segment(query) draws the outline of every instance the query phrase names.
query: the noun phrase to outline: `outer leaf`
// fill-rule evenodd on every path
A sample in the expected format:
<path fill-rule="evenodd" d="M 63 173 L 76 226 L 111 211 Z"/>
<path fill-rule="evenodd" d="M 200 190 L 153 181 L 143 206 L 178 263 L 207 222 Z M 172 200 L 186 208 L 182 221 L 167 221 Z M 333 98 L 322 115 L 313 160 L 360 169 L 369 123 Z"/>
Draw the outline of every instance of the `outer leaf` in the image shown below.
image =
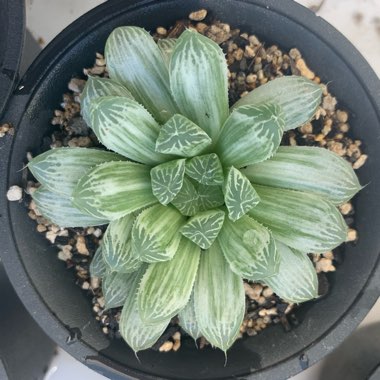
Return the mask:
<path fill-rule="evenodd" d="M 208 38 L 190 30 L 186 30 L 179 38 L 172 55 L 170 66 L 170 84 L 172 93 L 183 115 L 187 117 L 199 126 L 214 140 L 219 135 L 220 127 L 228 117 L 228 92 L 227 65 L 223 51 L 217 44 Z"/>
<path fill-rule="evenodd" d="M 165 321 L 169 318 L 173 317 L 186 306 L 189 301 L 198 268 L 200 253 L 200 248 L 196 245 L 187 239 L 182 238 L 177 252 L 173 259 L 162 263 L 151 264 L 143 277 L 140 287 L 138 299 L 140 314 L 143 320 L 149 323 Z"/>
<path fill-rule="evenodd" d="M 212 141 L 208 135 L 203 130 L 190 120 L 180 114 L 176 114 L 165 123 L 160 130 L 156 145 L 156 151 L 161 153 L 172 154 L 185 157 L 192 157 L 202 152 L 207 147 L 211 145 Z"/>
<path fill-rule="evenodd" d="M 38 209 L 44 217 L 60 227 L 83 227 L 96 226 L 106 224 L 110 221 L 105 217 L 97 217 L 89 215 L 86 213 L 81 211 L 74 206 L 70 198 L 58 194 L 51 191 L 42 186 L 32 194 L 32 197 L 35 202 Z"/>
<path fill-rule="evenodd" d="M 188 176 L 205 185 L 222 185 L 224 180 L 223 171 L 222 166 L 218 157 L 215 153 L 211 153 L 206 155 L 194 157 L 186 162 L 186 173 Z"/>
<path fill-rule="evenodd" d="M 173 199 L 172 203 L 183 215 L 188 216 L 192 216 L 196 214 L 199 210 L 199 196 L 198 192 L 196 188 L 193 184 L 188 178 L 184 177 L 183 185 L 180 191 L 177 196 Z"/>
<path fill-rule="evenodd" d="M 103 247 L 99 246 L 92 259 L 90 265 L 90 273 L 91 277 L 95 277 L 102 278 L 106 275 L 109 270 L 109 268 L 106 263 L 103 256 L 102 252 L 102 248 Z"/>
<path fill-rule="evenodd" d="M 212 245 L 219 233 L 221 228 L 222 228 L 225 216 L 224 212 L 220 210 L 212 210 L 199 213 L 190 219 L 180 230 L 183 235 L 192 241 L 203 249 L 208 249 Z"/>
<path fill-rule="evenodd" d="M 28 165 L 28 167 L 34 176 L 40 183 L 53 192 L 67 196 L 71 196 L 74 188 L 78 182 L 80 178 L 86 174 L 94 167 L 105 162 L 125 160 L 122 156 L 114 153 L 96 149 L 80 148 L 68 148 L 64 147 L 50 150 L 34 158 Z"/>
<path fill-rule="evenodd" d="M 197 188 L 199 198 L 198 199 L 198 205 L 199 211 L 204 211 L 216 208 L 224 204 L 224 198 L 221 186 L 209 186 L 201 184 Z"/>
<path fill-rule="evenodd" d="M 111 272 L 105 276 L 102 283 L 102 288 L 103 294 L 105 301 L 105 308 L 106 310 L 123 306 L 125 302 L 130 291 L 130 287 L 133 282 L 135 275 L 133 272 L 128 274 L 124 273 Z"/>
<path fill-rule="evenodd" d="M 240 327 L 244 317 L 245 309 L 245 297 L 242 279 L 236 274 L 232 272 L 222 253 L 218 244 L 214 243 L 201 257 L 200 265 L 194 289 L 194 298 L 196 319 L 202 334 L 211 344 L 225 351 L 233 344 L 239 333 Z"/>
<path fill-rule="evenodd" d="M 137 294 L 141 279 L 146 268 L 145 266 L 138 271 L 132 274 L 134 278 L 130 286 L 126 301 L 123 307 L 119 324 L 120 332 L 122 336 L 128 344 L 135 352 L 146 349 L 151 347 L 163 333 L 170 321 L 170 318 L 164 321 L 153 324 L 149 324 L 142 320 L 139 313 L 137 301 Z"/>
<path fill-rule="evenodd" d="M 272 288 L 277 295 L 289 302 L 296 303 L 304 302 L 312 299 L 318 297 L 318 278 L 314 266 L 308 256 L 300 252 L 291 250 L 290 248 L 280 242 L 276 242 L 276 244 L 280 254 L 281 260 L 278 274 L 275 275 L 265 280 L 265 283 Z"/>
<path fill-rule="evenodd" d="M 135 253 L 142 261 L 152 263 L 162 261 L 166 261 L 172 259 L 178 248 L 180 237 L 178 231 L 185 221 L 185 218 L 176 210 L 169 206 L 166 207 L 158 204 L 141 212 L 136 219 L 132 231 L 132 246 Z"/>
<path fill-rule="evenodd" d="M 254 188 L 249 181 L 240 171 L 233 167 L 231 167 L 228 172 L 227 179 L 226 177 L 224 192 L 225 192 L 224 197 L 225 203 L 229 213 L 229 218 L 234 221 L 238 220 L 240 218 L 259 203 L 260 199 Z"/>
<path fill-rule="evenodd" d="M 169 78 L 168 71 L 163 54 L 148 32 L 138 27 L 128 26 L 114 29 L 106 42 L 105 53 L 107 63 L 107 67 L 111 78 L 125 85 L 130 91 L 136 100 L 145 106 L 148 110 L 159 122 L 163 123 L 167 121 L 173 114 L 178 113 L 176 105 L 171 95 L 169 84 Z"/>
<path fill-rule="evenodd" d="M 272 232 L 275 238 L 290 247 L 303 252 L 307 252 L 320 253 L 331 250 L 346 240 L 347 234 L 347 226 L 342 216 L 335 206 L 330 202 L 318 196 L 312 194 L 290 190 L 272 188 L 256 185 L 255 187 L 261 199 L 260 203 L 248 213 L 253 217 L 268 227 Z"/>
<path fill-rule="evenodd" d="M 88 213 L 93 216 L 107 218 L 110 220 L 118 219 L 142 208 L 154 204 L 157 200 L 152 193 L 149 168 L 140 164 L 128 162 L 110 162 L 98 166 L 93 169 L 78 182 L 73 194 L 73 204 L 81 210 Z"/>
<path fill-rule="evenodd" d="M 190 298 L 190 299 L 184 308 L 180 311 L 179 315 L 179 319 L 181 327 L 196 341 L 201 335 L 199 325 L 197 321 L 195 313 L 194 296 L 194 289 Z"/>
<path fill-rule="evenodd" d="M 255 89 L 235 103 L 233 109 L 245 105 L 261 105 L 269 102 L 278 104 L 282 108 L 285 121 L 285 130 L 293 129 L 302 125 L 311 120 L 315 113 L 321 101 L 322 91 L 322 87 L 303 77 L 299 76 L 286 76 L 271 81 L 266 84 Z"/>
<path fill-rule="evenodd" d="M 103 256 L 105 261 L 112 271 L 124 273 L 128 273 L 136 271 L 141 266 L 141 262 L 138 256 L 133 252 L 131 244 L 131 233 L 135 217 L 132 213 L 110 223 L 104 235 L 102 245 Z"/>
<path fill-rule="evenodd" d="M 250 105 L 240 107 L 234 110 L 224 125 L 217 144 L 216 150 L 224 166 L 228 166 L 232 165 L 238 168 L 266 160 L 274 154 L 278 148 L 282 139 L 284 123 L 283 115 L 280 107 L 273 104 L 263 104 L 258 106 Z"/>
<path fill-rule="evenodd" d="M 98 98 L 91 102 L 91 125 L 97 137 L 107 148 L 133 160 L 149 165 L 154 165 L 166 161 L 168 156 L 155 152 L 155 145 L 159 130 L 159 126 L 147 110 L 135 101 L 124 97 L 107 96 Z"/>
<path fill-rule="evenodd" d="M 252 182 L 273 187 L 291 189 L 304 191 L 320 195 L 329 200 L 336 205 L 346 202 L 352 198 L 361 188 L 359 181 L 351 165 L 346 161 L 334 153 L 323 148 L 309 147 L 280 147 L 273 158 L 264 162 L 250 166 L 241 170 Z"/>
<path fill-rule="evenodd" d="M 90 126 L 90 105 L 91 101 L 99 97 L 106 96 L 120 96 L 129 98 L 133 100 L 133 97 L 129 91 L 123 86 L 119 83 L 108 78 L 104 78 L 96 77 L 89 76 L 87 80 L 86 84 L 80 98 L 81 102 L 81 113 L 86 123 Z"/>
<path fill-rule="evenodd" d="M 278 272 L 280 259 L 274 240 L 270 231 L 248 216 L 244 216 L 235 223 L 226 218 L 223 227 L 218 236 L 217 240 L 226 259 L 233 271 L 242 277 L 254 281 L 258 281 L 272 276 Z"/>
<path fill-rule="evenodd" d="M 170 59 L 171 61 L 171 56 L 174 50 L 175 45 L 177 41 L 177 39 L 173 38 L 164 38 L 166 39 L 162 39 L 158 40 L 157 44 L 163 56 L 166 65 L 169 69 Z"/>
<path fill-rule="evenodd" d="M 185 171 L 185 159 L 180 159 L 161 164 L 153 168 L 150 173 L 151 177 L 152 187 L 153 194 L 154 194 L 161 204 L 166 205 L 172 201 L 176 196 L 182 188 Z"/>

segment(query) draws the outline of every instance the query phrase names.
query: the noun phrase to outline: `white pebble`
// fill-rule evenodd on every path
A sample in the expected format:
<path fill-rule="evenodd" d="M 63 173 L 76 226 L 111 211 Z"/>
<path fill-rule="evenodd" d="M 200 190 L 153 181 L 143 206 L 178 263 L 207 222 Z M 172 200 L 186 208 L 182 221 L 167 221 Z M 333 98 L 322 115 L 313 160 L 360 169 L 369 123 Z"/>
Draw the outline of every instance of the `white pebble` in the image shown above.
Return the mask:
<path fill-rule="evenodd" d="M 23 193 L 22 188 L 16 185 L 10 187 L 7 193 L 7 199 L 10 201 L 19 201 L 22 199 Z"/>

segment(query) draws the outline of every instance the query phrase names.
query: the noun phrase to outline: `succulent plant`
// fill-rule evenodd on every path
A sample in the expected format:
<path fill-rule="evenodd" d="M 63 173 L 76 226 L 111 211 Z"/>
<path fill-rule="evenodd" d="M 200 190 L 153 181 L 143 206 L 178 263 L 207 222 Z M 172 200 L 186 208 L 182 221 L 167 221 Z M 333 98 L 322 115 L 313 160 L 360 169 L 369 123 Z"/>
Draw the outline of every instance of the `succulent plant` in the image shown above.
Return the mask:
<path fill-rule="evenodd" d="M 120 333 L 134 351 L 150 348 L 163 332 L 172 318 L 178 315 L 182 327 L 195 339 L 202 335 L 213 345 L 225 351 L 234 343 L 244 316 L 245 302 L 243 279 L 266 284 L 287 301 L 300 303 L 317 297 L 317 276 L 308 253 L 321 253 L 332 249 L 346 240 L 347 227 L 336 206 L 349 200 L 361 187 L 350 165 L 333 153 L 321 148 L 280 146 L 284 131 L 298 127 L 311 120 L 321 101 L 322 87 L 307 79 L 294 76 L 278 78 L 250 92 L 229 109 L 227 64 L 221 48 L 211 40 L 188 29 L 176 40 L 168 39 L 155 42 L 148 32 L 138 27 L 121 27 L 114 30 L 107 40 L 105 52 L 110 79 L 89 77 L 81 98 L 82 116 L 107 150 L 82 148 L 57 148 L 44 153 L 30 161 L 29 168 L 42 186 L 32 195 L 37 207 L 45 217 L 61 227 L 84 227 L 109 224 L 91 264 L 91 275 L 101 277 L 107 309 L 123 306 L 120 324 Z"/>

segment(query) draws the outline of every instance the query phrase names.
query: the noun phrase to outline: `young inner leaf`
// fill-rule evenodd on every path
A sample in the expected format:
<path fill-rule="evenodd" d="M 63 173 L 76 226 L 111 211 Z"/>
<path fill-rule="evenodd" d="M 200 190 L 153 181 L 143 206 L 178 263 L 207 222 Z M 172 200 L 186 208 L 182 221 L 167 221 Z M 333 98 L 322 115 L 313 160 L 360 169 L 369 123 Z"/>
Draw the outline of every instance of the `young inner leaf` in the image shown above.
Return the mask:
<path fill-rule="evenodd" d="M 205 185 L 222 185 L 224 180 L 223 171 L 222 166 L 218 157 L 215 153 L 205 155 L 201 156 L 197 156 L 192 158 L 186 162 L 186 173 L 188 176 Z"/>

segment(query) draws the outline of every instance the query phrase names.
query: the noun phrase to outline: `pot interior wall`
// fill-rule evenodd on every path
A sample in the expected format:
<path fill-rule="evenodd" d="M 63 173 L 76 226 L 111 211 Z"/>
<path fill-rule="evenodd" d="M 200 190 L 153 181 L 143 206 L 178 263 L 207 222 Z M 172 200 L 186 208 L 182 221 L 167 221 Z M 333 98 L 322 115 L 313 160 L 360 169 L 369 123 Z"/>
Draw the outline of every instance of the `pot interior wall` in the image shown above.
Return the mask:
<path fill-rule="evenodd" d="M 327 298 L 304 306 L 299 313 L 302 323 L 290 333 L 285 333 L 280 326 L 267 329 L 258 336 L 238 341 L 228 353 L 228 365 L 224 367 L 224 354 L 217 350 L 207 349 L 202 351 L 196 350 L 193 344 L 185 344 L 178 353 L 160 354 L 151 350 L 139 353 L 140 363 L 136 360 L 134 353 L 121 341 L 108 341 L 102 333 L 93 316 L 89 299 L 74 283 L 73 276 L 56 257 L 56 251 L 35 229 L 35 223 L 28 218 L 26 208 L 21 204 L 11 204 L 10 211 L 14 238 L 23 263 L 31 280 L 47 306 L 63 324 L 81 336 L 82 342 L 123 367 L 166 378 L 181 379 L 206 379 L 246 375 L 254 371 L 267 368 L 292 356 L 301 353 L 303 349 L 319 339 L 335 325 L 360 293 L 377 260 L 380 244 L 380 202 L 376 189 L 380 189 L 380 152 L 377 146 L 380 134 L 379 119 L 375 108 L 366 95 L 366 90 L 350 66 L 334 53 L 334 39 L 326 41 L 315 36 L 307 28 L 296 23 L 289 18 L 265 6 L 265 1 L 246 1 L 216 0 L 198 1 L 179 0 L 142 2 L 133 6 L 131 1 L 111 2 L 92 17 L 92 22 L 73 28 L 64 39 L 55 42 L 55 49 L 45 54 L 44 67 L 35 67 L 24 80 L 25 93 L 33 86 L 35 91 L 24 113 L 14 142 L 9 169 L 9 184 L 21 183 L 21 170 L 27 152 L 40 153 L 42 137 L 47 133 L 54 108 L 58 108 L 71 76 L 81 75 L 83 67 L 91 67 L 96 51 L 102 52 L 107 35 L 116 27 L 122 25 L 139 25 L 153 31 L 157 25 L 170 26 L 177 20 L 186 17 L 188 13 L 201 7 L 208 8 L 214 17 L 250 33 L 255 33 L 268 44 L 275 43 L 285 50 L 295 47 L 299 48 L 310 65 L 325 82 L 330 82 L 329 89 L 340 101 L 339 106 L 348 109 L 352 116 L 351 123 L 354 137 L 361 139 L 364 145 L 364 150 L 369 156 L 368 162 L 359 172 L 360 182 L 366 186 L 356 199 L 356 221 L 360 239 L 357 245 L 346 247 L 345 261 L 336 273 L 331 291 Z"/>

